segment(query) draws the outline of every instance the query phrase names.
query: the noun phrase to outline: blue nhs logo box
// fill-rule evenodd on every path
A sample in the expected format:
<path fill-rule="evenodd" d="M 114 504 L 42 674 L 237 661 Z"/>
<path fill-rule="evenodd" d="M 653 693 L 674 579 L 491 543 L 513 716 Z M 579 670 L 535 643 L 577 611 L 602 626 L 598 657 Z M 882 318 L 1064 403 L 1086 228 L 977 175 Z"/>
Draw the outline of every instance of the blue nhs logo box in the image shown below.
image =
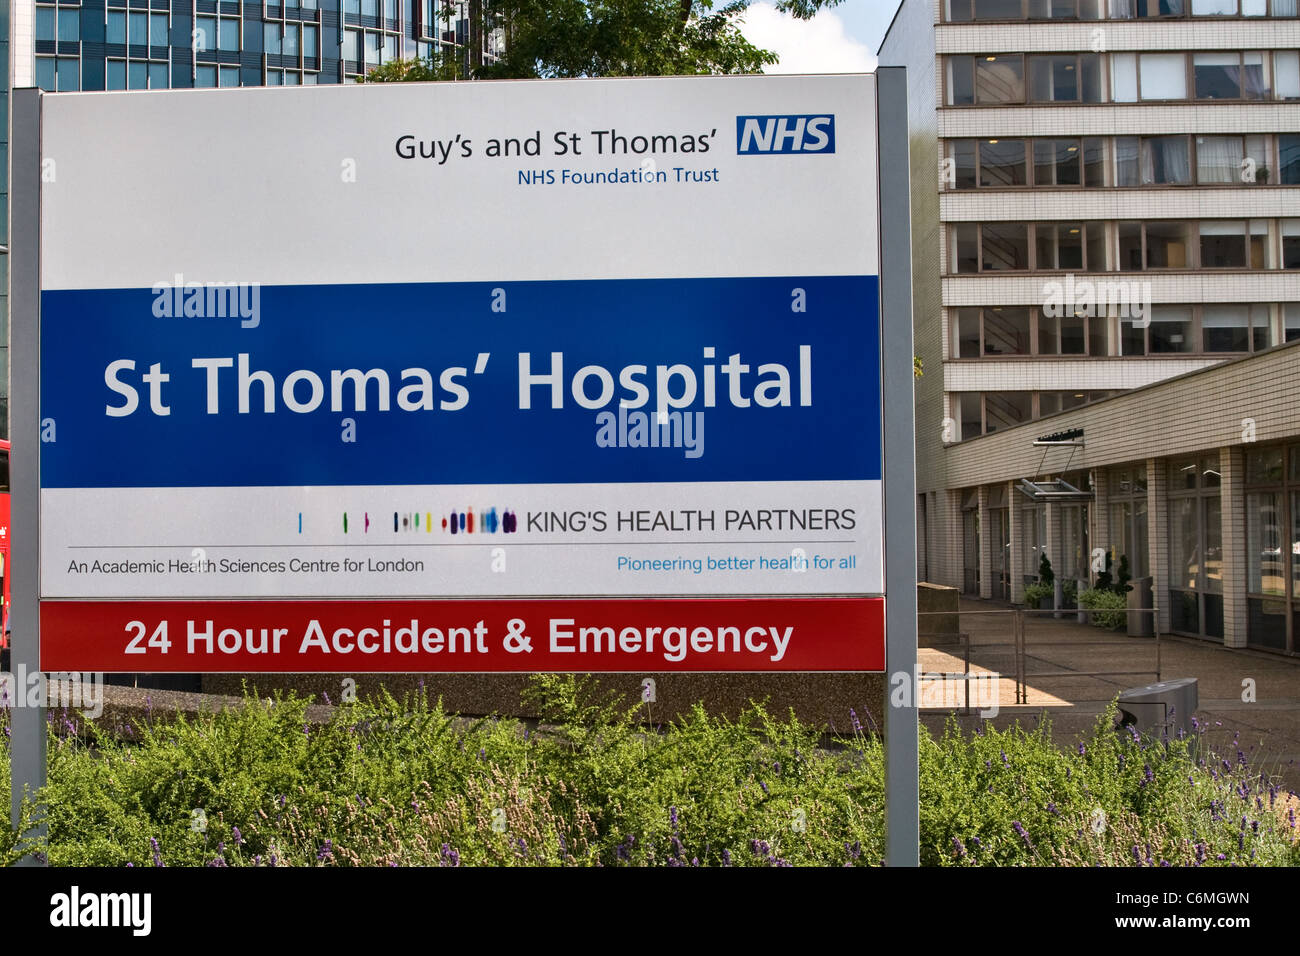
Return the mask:
<path fill-rule="evenodd" d="M 736 116 L 737 150 L 739 155 L 780 154 L 831 154 L 835 152 L 835 115 L 767 115 L 763 116 Z"/>

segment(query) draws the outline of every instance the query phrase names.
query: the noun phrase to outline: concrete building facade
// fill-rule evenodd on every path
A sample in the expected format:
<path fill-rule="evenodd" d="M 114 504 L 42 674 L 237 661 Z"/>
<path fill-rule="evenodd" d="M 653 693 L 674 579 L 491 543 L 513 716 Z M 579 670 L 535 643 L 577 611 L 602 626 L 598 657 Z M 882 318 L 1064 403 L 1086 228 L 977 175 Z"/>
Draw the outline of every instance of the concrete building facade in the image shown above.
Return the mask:
<path fill-rule="evenodd" d="M 1020 602 L 1046 554 L 1056 575 L 1058 606 L 1123 561 L 1165 630 L 1290 653 L 1300 652 L 1300 422 L 1294 397 L 1300 384 L 1300 25 L 1294 0 L 905 0 L 880 50 L 880 63 L 909 67 L 916 347 L 925 371 L 917 381 L 918 577 L 984 597 Z"/>

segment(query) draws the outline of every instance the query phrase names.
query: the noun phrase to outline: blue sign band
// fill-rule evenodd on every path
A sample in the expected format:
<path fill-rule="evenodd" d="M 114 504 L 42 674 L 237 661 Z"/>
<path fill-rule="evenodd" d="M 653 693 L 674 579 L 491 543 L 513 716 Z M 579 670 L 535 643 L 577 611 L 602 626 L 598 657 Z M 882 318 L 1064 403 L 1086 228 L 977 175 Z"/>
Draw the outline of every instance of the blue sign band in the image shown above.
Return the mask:
<path fill-rule="evenodd" d="M 274 486 L 880 479 L 881 469 L 878 279 L 873 276 L 287 286 L 233 289 L 161 285 L 152 289 L 47 291 L 41 296 L 41 417 L 55 426 L 41 447 L 42 487 Z M 521 409 L 521 371 L 526 360 L 526 403 Z"/>

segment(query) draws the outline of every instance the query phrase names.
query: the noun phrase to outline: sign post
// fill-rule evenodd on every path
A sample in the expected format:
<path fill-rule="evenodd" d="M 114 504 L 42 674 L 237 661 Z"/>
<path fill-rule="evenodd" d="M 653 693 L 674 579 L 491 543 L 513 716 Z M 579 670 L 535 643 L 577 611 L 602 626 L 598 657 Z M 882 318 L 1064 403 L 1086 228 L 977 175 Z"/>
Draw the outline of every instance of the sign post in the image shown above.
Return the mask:
<path fill-rule="evenodd" d="M 910 284 L 904 87 L 900 70 L 874 76 L 728 77 L 369 86 L 44 96 L 15 94 L 14 420 L 15 658 L 46 671 L 218 673 L 914 671 L 915 653 Z M 915 863 L 916 714 L 888 708 L 890 863 Z M 35 782 L 44 756 L 17 745 L 14 762 Z M 167 141 L 176 128 L 196 130 L 181 164 Z M 17 184 L 34 178 L 40 193 L 20 205 Z"/>

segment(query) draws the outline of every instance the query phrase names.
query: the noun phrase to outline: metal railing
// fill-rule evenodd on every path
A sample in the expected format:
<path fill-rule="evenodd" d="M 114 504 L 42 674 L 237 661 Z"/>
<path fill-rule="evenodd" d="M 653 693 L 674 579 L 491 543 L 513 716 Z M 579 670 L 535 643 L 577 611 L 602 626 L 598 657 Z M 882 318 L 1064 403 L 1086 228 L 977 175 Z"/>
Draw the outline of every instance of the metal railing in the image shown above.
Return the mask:
<path fill-rule="evenodd" d="M 1014 681 L 1014 703 L 1028 705 L 1028 679 L 1077 678 L 1152 677 L 1159 682 L 1162 670 L 1162 637 L 1155 609 L 1033 609 L 1018 606 L 1005 609 L 918 612 L 918 646 L 941 651 L 945 644 L 958 647 L 963 673 L 918 672 L 918 682 L 940 679 L 961 679 L 965 684 L 963 714 L 971 714 L 971 681 L 985 675 L 972 673 L 972 665 L 985 669 L 1001 678 L 1012 677 Z M 1122 649 L 1126 654 L 1144 647 L 1123 639 L 1123 632 L 1110 631 L 1112 636 L 1092 638 L 1082 629 L 1090 627 L 1093 615 L 1121 615 L 1126 623 L 1132 615 L 1153 615 L 1152 635 L 1137 640 L 1151 640 L 1154 668 L 1107 667 L 1095 670 L 1065 668 L 1029 671 L 1028 662 L 1032 652 L 1052 648 L 1066 649 L 1096 647 Z M 1026 624 L 1037 620 L 1059 621 L 1063 628 L 1078 628 L 1079 637 L 1043 640 L 1029 635 Z M 1009 640 L 983 639 L 997 633 L 981 627 L 982 635 L 964 625 L 975 620 L 1003 617 L 1009 622 Z M 1011 655 L 1011 675 L 990 666 L 999 655 Z M 1079 700 L 1109 700 L 1105 698 L 1075 698 Z M 1084 616 L 1086 622 L 1077 622 L 1077 616 Z M 943 627 L 950 620 L 955 627 Z"/>

